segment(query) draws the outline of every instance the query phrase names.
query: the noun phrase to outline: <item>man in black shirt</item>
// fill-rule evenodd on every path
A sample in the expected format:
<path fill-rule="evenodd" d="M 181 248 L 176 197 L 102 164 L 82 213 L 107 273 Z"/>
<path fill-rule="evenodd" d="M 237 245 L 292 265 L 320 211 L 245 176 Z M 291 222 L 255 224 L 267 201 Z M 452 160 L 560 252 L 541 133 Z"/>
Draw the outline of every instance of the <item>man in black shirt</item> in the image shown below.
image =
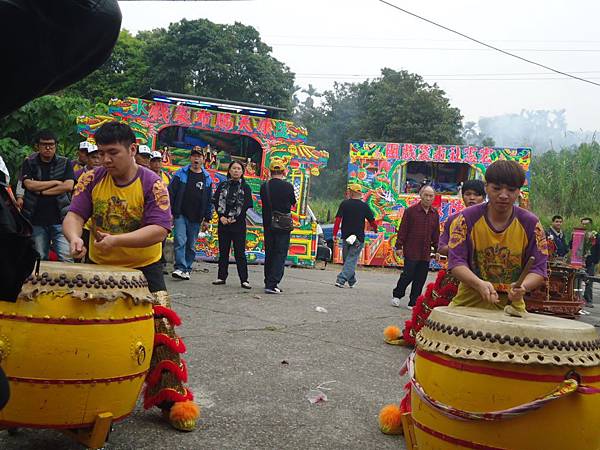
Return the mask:
<path fill-rule="evenodd" d="M 350 288 L 353 288 L 357 281 L 355 275 L 355 271 L 361 251 L 364 245 L 365 235 L 364 229 L 366 219 L 376 233 L 377 227 L 375 222 L 373 213 L 369 206 L 362 199 L 362 188 L 360 184 L 355 183 L 348 186 L 350 198 L 341 202 L 337 212 L 333 230 L 334 248 L 336 244 L 337 234 L 341 222 L 343 253 L 344 264 L 342 270 L 338 275 L 335 284 L 338 287 L 343 288 L 347 281 Z"/>
<path fill-rule="evenodd" d="M 205 232 L 212 217 L 212 181 L 210 175 L 204 168 L 204 156 L 199 147 L 193 147 L 190 157 L 191 164 L 181 168 L 175 173 L 168 188 L 174 220 L 174 242 L 175 262 L 172 277 L 183 280 L 189 280 L 196 254 L 195 245 L 201 225 Z"/>
<path fill-rule="evenodd" d="M 21 169 L 21 178 L 25 192 L 22 214 L 33 224 L 33 238 L 35 247 L 42 259 L 47 260 L 50 247 L 55 251 L 60 261 L 72 262 L 69 245 L 63 234 L 62 227 L 62 222 L 68 211 L 70 205 L 71 195 L 74 185 L 74 174 L 72 166 L 67 158 L 56 155 L 57 140 L 54 134 L 48 131 L 41 131 L 37 136 L 35 144 L 37 152 L 25 160 Z"/>
<path fill-rule="evenodd" d="M 261 185 L 260 196 L 262 203 L 262 213 L 264 232 L 264 243 L 265 255 L 264 274 L 265 292 L 271 294 L 279 294 L 283 291 L 277 286 L 283 278 L 285 263 L 289 247 L 291 232 L 272 228 L 272 219 L 273 211 L 289 215 L 292 206 L 297 203 L 293 186 L 285 180 L 285 164 L 280 158 L 273 158 L 270 163 L 269 168 L 271 175 L 271 179 Z"/>

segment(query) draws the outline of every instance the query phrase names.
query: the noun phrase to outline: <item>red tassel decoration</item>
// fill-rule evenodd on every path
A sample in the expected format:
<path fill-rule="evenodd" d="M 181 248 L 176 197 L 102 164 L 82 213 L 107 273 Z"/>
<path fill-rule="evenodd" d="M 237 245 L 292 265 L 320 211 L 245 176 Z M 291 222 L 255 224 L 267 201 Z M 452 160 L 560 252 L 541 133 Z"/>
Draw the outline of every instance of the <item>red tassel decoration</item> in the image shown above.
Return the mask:
<path fill-rule="evenodd" d="M 172 326 L 178 326 L 182 324 L 180 317 L 176 314 L 174 310 L 160 305 L 154 305 L 153 310 L 155 319 L 164 318 L 168 320 Z"/>
<path fill-rule="evenodd" d="M 154 340 L 154 347 L 157 347 L 159 345 L 165 345 L 171 350 L 176 353 L 186 353 L 186 348 L 185 344 L 182 339 L 176 338 L 172 338 L 165 334 L 160 334 L 156 334 Z"/>
<path fill-rule="evenodd" d="M 173 374 L 176 378 L 184 383 L 188 381 L 188 377 L 187 366 L 185 360 L 181 359 L 181 367 L 177 365 L 174 361 L 168 360 L 164 360 L 159 362 L 151 371 L 146 378 L 146 382 L 148 386 L 153 386 L 157 384 L 160 380 L 163 371 L 168 371 Z"/>

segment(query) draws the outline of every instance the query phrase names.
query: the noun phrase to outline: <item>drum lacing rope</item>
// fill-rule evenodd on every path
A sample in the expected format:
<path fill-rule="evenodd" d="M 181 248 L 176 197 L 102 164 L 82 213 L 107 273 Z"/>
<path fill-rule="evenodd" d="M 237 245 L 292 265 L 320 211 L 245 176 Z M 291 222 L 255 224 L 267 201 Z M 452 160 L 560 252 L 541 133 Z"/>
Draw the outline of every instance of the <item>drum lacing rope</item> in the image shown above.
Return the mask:
<path fill-rule="evenodd" d="M 434 399 L 427 394 L 424 389 L 416 379 L 414 375 L 414 360 L 415 352 L 413 351 L 406 360 L 401 370 L 401 375 L 408 372 L 410 379 L 409 384 L 424 402 L 444 415 L 450 418 L 459 420 L 486 421 L 494 421 L 513 418 L 520 416 L 531 411 L 539 409 L 546 404 L 576 392 L 583 394 L 599 394 L 600 390 L 594 387 L 580 384 L 580 375 L 573 371 L 570 371 L 559 385 L 549 393 L 534 400 L 508 409 L 488 412 L 474 412 L 461 410 L 445 404 Z"/>

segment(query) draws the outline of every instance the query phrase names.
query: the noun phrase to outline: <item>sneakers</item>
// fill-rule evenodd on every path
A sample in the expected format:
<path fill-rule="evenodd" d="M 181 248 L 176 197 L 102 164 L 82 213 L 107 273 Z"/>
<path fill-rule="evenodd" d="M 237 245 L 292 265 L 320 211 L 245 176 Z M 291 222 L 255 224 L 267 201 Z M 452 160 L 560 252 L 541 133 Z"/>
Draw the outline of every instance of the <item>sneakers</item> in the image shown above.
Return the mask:
<path fill-rule="evenodd" d="M 249 282 L 247 281 L 241 283 L 241 287 L 244 289 L 252 289 L 252 288 Z M 224 282 L 223 283 L 224 285 Z"/>
<path fill-rule="evenodd" d="M 177 269 L 176 269 L 171 274 L 173 278 L 183 280 L 188 280 L 190 279 L 190 275 L 189 272 L 185 272 L 181 270 Z"/>
<path fill-rule="evenodd" d="M 391 305 L 395 307 L 400 307 L 401 305 L 401 300 L 399 298 L 395 297 L 393 297 L 391 301 Z"/>
<path fill-rule="evenodd" d="M 270 294 L 280 294 L 283 292 L 277 287 L 273 287 L 275 288 L 265 288 L 264 291 L 265 293 Z"/>
<path fill-rule="evenodd" d="M 337 281 L 336 280 L 335 285 L 336 287 L 340 288 L 344 288 L 344 284 L 341 283 Z"/>
<path fill-rule="evenodd" d="M 226 284 L 226 281 L 224 280 L 218 279 L 214 281 L 211 283 L 214 285 L 222 285 Z"/>
<path fill-rule="evenodd" d="M 351 289 L 355 287 L 356 286 L 358 282 L 357 281 L 353 284 L 349 284 L 349 288 L 351 288 Z"/>

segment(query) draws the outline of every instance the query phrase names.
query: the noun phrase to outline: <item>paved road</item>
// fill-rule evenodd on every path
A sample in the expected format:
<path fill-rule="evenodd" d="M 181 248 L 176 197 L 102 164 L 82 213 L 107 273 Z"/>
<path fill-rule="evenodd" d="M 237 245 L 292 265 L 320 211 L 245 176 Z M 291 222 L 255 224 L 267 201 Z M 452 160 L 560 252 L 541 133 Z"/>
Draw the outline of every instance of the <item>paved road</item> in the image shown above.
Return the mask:
<path fill-rule="evenodd" d="M 180 331 L 187 343 L 190 384 L 202 408 L 202 418 L 197 432 L 184 434 L 172 430 L 155 411 L 143 411 L 140 406 L 131 417 L 116 425 L 107 448 L 114 449 L 370 449 L 404 449 L 402 439 L 383 435 L 378 431 L 377 414 L 382 405 L 400 400 L 403 383 L 397 373 L 408 350 L 382 343 L 382 329 L 389 324 L 401 325 L 408 316 L 408 310 L 389 307 L 390 292 L 399 273 L 394 270 L 371 269 L 359 271 L 359 285 L 354 289 L 340 289 L 332 286 L 338 267 L 331 267 L 326 270 L 288 269 L 282 287 L 286 292 L 279 296 L 267 295 L 257 288 L 262 277 L 262 266 L 250 266 L 250 277 L 255 289 L 246 292 L 240 288 L 236 276 L 232 274 L 229 285 L 215 287 L 210 284 L 216 273 L 216 266 L 207 264 L 208 273 L 195 272 L 191 281 L 167 281 L 176 309 L 184 321 Z M 0 431 L 0 448 L 7 450 L 46 449 L 75 449 L 82 448 L 53 430 L 22 430 L 14 437 Z M 308 390 L 331 380 L 327 403 L 312 406 L 306 399 Z M 600 308 L 595 308 L 586 321 L 599 325 Z M 317 306 L 325 307 L 327 314 L 314 311 Z"/>

